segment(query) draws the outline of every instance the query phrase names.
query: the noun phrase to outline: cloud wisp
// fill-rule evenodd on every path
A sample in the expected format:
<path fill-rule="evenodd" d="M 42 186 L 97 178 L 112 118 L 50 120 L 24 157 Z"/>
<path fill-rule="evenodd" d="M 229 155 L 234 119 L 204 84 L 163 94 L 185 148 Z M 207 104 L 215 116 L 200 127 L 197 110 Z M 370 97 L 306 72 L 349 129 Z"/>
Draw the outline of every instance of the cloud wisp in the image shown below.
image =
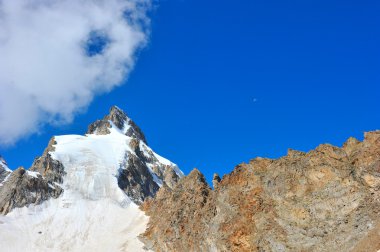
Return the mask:
<path fill-rule="evenodd" d="M 95 96 L 101 93 L 107 92 L 119 85 L 126 79 L 134 64 L 136 52 L 147 43 L 149 20 L 146 13 L 150 8 L 150 0 L 14 0 L 10 1 L 0 0 L 0 144 L 5 145 L 12 144 L 21 138 L 37 132 L 44 124 L 70 123 L 76 113 L 86 108 Z"/>

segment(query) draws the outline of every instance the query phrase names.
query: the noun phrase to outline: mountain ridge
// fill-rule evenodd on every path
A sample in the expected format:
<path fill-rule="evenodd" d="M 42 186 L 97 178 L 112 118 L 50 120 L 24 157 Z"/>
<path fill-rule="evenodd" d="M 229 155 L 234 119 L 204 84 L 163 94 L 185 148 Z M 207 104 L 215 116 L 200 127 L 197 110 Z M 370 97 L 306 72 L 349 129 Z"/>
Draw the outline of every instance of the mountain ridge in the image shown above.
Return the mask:
<path fill-rule="evenodd" d="M 377 252 L 380 248 L 380 166 L 380 131 L 366 132 L 362 142 L 350 137 L 341 148 L 328 144 L 321 144 L 316 149 L 306 152 L 289 149 L 287 155 L 278 159 L 256 158 L 247 163 L 240 164 L 229 174 L 224 175 L 222 179 L 214 176 L 214 191 L 210 187 L 198 169 L 193 171 L 173 188 L 162 187 L 154 199 L 148 200 L 141 206 L 149 217 L 148 229 L 140 237 L 148 248 L 157 251 L 369 251 Z M 167 209 L 164 213 L 156 213 L 160 209 Z"/>
<path fill-rule="evenodd" d="M 41 156 L 36 158 L 29 170 L 21 167 L 11 172 L 4 159 L 0 157 L 0 243 L 4 251 L 218 251 L 356 251 L 379 251 L 380 244 L 380 130 L 365 133 L 363 142 L 351 137 L 340 147 L 327 144 L 322 144 L 307 152 L 288 149 L 287 155 L 278 159 L 256 158 L 236 166 L 234 170 L 221 178 L 215 173 L 210 187 L 201 171 L 195 169 L 185 177 L 177 165 L 155 153 L 147 144 L 145 136 L 141 130 L 120 108 L 113 106 L 107 116 L 90 124 L 86 135 L 66 135 L 53 137 Z"/>

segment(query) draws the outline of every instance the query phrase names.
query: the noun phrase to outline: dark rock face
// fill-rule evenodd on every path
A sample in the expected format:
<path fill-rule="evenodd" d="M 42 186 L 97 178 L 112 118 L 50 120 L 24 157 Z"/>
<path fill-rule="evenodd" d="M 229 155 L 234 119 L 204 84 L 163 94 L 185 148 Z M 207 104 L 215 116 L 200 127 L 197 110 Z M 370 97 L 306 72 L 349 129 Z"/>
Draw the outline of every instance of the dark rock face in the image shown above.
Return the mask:
<path fill-rule="evenodd" d="M 128 129 L 125 134 L 127 136 L 136 138 L 142 141 L 146 144 L 147 144 L 146 138 L 145 137 L 141 130 L 133 121 L 129 119 L 127 122 L 128 127 L 129 125 Z"/>
<path fill-rule="evenodd" d="M 143 161 L 136 156 L 128 152 L 126 162 L 123 168 L 119 170 L 118 183 L 119 187 L 137 204 L 141 204 L 145 199 L 149 197 L 153 197 L 159 189 L 159 186 L 155 183 L 151 174 Z"/>
<path fill-rule="evenodd" d="M 307 153 L 289 150 L 288 155 L 276 160 L 257 158 L 246 164 L 238 165 L 231 174 L 225 176 L 217 185 L 215 190 L 210 189 L 199 171 L 194 171 L 188 176 L 180 180 L 174 188 L 161 187 L 155 199 L 146 201 L 142 207 L 150 217 L 148 228 L 141 238 L 148 248 L 158 251 L 376 251 L 380 249 L 380 178 L 380 131 L 366 133 L 363 143 L 351 137 L 341 148 L 326 144 L 322 145 Z"/>
<path fill-rule="evenodd" d="M 88 128 L 87 134 L 96 134 L 103 135 L 111 133 L 109 130 L 112 126 L 110 120 L 118 129 L 123 131 L 126 136 L 132 137 L 140 140 L 147 144 L 146 138 L 141 130 L 126 114 L 126 113 L 119 108 L 114 105 L 110 110 L 109 114 L 102 119 L 103 120 L 98 120 L 90 125 Z"/>
<path fill-rule="evenodd" d="M 143 145 L 138 138 L 133 138 L 130 143 L 130 147 L 135 153 L 127 152 L 125 156 L 125 161 L 121 166 L 119 171 L 118 182 L 119 186 L 136 204 L 140 204 L 147 198 L 154 197 L 160 187 L 160 183 L 164 184 L 171 188 L 176 184 L 179 179 L 178 175 L 174 171 L 172 166 L 162 164 L 149 149 L 143 150 L 141 148 L 147 148 L 144 143 Z"/>
<path fill-rule="evenodd" d="M 53 138 L 41 157 L 36 158 L 32 166 L 28 171 L 21 167 L 11 173 L 7 179 L 0 188 L 0 214 L 8 214 L 13 208 L 19 208 L 33 204 L 37 205 L 50 198 L 57 198 L 63 191 L 61 187 L 56 183 L 62 183 L 65 174 L 63 165 L 58 161 L 51 158 L 49 151 L 53 151 L 55 142 Z"/>
<path fill-rule="evenodd" d="M 173 165 L 167 165 L 159 161 L 151 149 L 149 149 L 146 145 L 141 143 L 140 140 L 135 138 L 131 141 L 130 146 L 140 160 L 146 164 L 146 168 L 148 169 L 150 168 L 157 178 L 161 180 L 168 186 L 171 188 L 178 182 L 179 176 L 175 173 Z"/>

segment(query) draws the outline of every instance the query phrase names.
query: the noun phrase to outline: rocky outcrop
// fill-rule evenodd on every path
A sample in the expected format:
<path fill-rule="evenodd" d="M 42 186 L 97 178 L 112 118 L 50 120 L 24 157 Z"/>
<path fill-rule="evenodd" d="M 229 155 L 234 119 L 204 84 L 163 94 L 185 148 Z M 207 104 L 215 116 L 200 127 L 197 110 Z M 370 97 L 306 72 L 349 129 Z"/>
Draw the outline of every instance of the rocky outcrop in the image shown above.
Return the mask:
<path fill-rule="evenodd" d="M 126 114 L 126 113 L 116 106 L 112 106 L 110 110 L 109 114 L 105 116 L 102 120 L 98 120 L 93 123 L 89 125 L 88 129 L 87 134 L 94 134 L 105 135 L 110 133 L 109 129 L 112 127 L 111 122 L 127 136 L 135 138 L 140 140 L 147 144 L 146 138 L 141 130 Z"/>
<path fill-rule="evenodd" d="M 44 201 L 50 198 L 57 198 L 62 192 L 61 187 L 55 184 L 54 185 L 44 178 L 38 173 L 33 173 L 21 167 L 16 170 L 12 172 L 7 180 L 0 189 L 0 214 L 6 214 L 10 212 L 13 208 L 19 208 L 33 204 L 40 204 Z"/>
<path fill-rule="evenodd" d="M 40 173 L 45 179 L 51 183 L 55 182 L 60 184 L 63 183 L 63 178 L 66 173 L 65 173 L 63 165 L 58 161 L 53 159 L 51 156 L 50 152 L 54 151 L 54 146 L 56 143 L 54 137 L 49 141 L 48 147 L 45 150 L 42 156 L 35 159 L 33 163 L 31 168 L 29 170 L 31 171 Z"/>
<path fill-rule="evenodd" d="M 0 214 L 7 214 L 14 208 L 19 208 L 33 204 L 41 204 L 42 202 L 51 198 L 57 198 L 63 191 L 61 187 L 58 183 L 62 183 L 65 174 L 63 165 L 58 161 L 54 160 L 49 153 L 50 151 L 54 150 L 54 138 L 53 138 L 41 157 L 36 158 L 32 166 L 27 170 L 21 167 L 14 171 L 9 173 L 7 179 L 2 184 L 0 188 Z"/>
<path fill-rule="evenodd" d="M 363 143 L 351 137 L 341 148 L 326 144 L 320 145 L 316 149 L 306 153 L 289 149 L 287 156 L 275 160 L 263 158 L 252 159 L 248 164 L 238 165 L 231 174 L 224 176 L 222 180 L 214 185 L 215 190 L 211 190 L 201 174 L 196 170 L 182 180 L 172 189 L 162 186 L 155 199 L 146 201 L 142 207 L 150 217 L 148 228 L 141 238 L 148 248 L 158 251 L 377 251 L 380 247 L 379 240 L 380 204 L 380 131 L 366 133 Z"/>

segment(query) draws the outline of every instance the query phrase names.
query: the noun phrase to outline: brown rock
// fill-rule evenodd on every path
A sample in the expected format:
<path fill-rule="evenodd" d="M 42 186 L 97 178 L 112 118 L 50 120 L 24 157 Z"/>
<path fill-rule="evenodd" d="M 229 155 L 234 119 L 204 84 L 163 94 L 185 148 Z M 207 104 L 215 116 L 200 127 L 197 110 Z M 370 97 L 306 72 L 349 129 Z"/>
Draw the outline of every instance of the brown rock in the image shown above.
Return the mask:
<path fill-rule="evenodd" d="M 307 153 L 289 150 L 288 155 L 276 160 L 257 158 L 246 164 L 238 165 L 231 174 L 224 176 L 214 191 L 209 188 L 203 176 L 196 170 L 182 180 L 172 189 L 164 187 L 159 191 L 156 198 L 145 203 L 143 208 L 150 217 L 149 227 L 141 238 L 149 248 L 159 251 L 349 251 L 376 251 L 380 249 L 378 241 L 380 217 L 380 131 L 366 133 L 363 143 L 351 137 L 341 149 L 326 143 Z"/>

